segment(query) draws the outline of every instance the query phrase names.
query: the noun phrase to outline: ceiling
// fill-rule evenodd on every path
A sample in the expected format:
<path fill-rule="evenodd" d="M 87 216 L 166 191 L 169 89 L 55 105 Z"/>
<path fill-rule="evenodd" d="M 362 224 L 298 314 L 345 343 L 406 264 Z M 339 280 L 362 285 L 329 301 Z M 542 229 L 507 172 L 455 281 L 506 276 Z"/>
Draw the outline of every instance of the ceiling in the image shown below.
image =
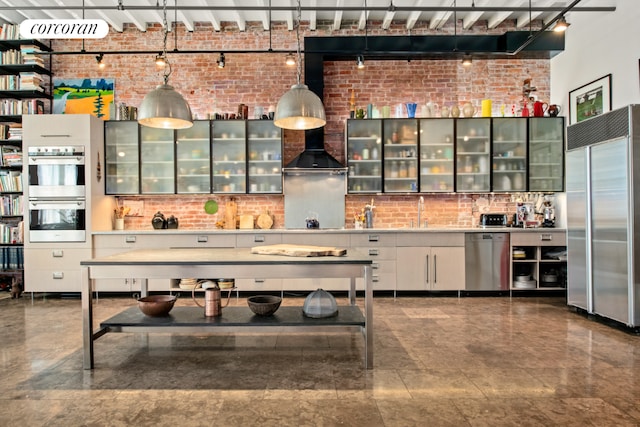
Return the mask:
<path fill-rule="evenodd" d="M 595 13 L 615 10 L 615 0 L 350 0 L 301 0 L 301 20 L 308 23 L 311 30 L 322 28 L 336 30 L 356 22 L 359 30 L 378 28 L 386 29 L 393 25 L 401 25 L 409 30 L 416 28 L 438 29 L 455 18 L 466 29 L 481 21 L 485 22 L 488 28 L 494 28 L 507 20 L 515 22 L 516 26 L 524 29 L 533 21 L 541 21 L 544 25 L 553 21 L 569 10 L 573 13 Z M 0 0 L 0 22 L 18 24 L 26 19 L 103 19 L 116 31 L 123 31 L 126 25 L 133 25 L 140 31 L 145 31 L 149 24 L 163 23 L 163 1 L 166 1 L 167 21 L 171 24 L 174 20 L 183 24 L 188 31 L 194 31 L 196 22 L 210 24 L 215 32 L 231 23 L 241 31 L 246 29 L 248 22 L 260 22 L 264 30 L 269 30 L 272 22 L 285 23 L 290 30 L 295 29 L 297 0 Z"/>

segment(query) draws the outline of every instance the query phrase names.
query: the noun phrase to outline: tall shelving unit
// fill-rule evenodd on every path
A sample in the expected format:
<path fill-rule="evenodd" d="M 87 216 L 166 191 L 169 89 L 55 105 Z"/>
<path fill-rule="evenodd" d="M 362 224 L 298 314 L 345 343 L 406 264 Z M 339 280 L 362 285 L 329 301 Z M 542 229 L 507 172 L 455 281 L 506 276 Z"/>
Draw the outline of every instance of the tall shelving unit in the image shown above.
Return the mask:
<path fill-rule="evenodd" d="M 45 100 L 51 102 L 52 96 L 45 86 L 52 86 L 49 58 L 48 69 L 39 53 L 51 51 L 50 47 L 37 40 L 15 39 L 0 39 L 0 196 L 0 290 L 10 290 L 13 279 L 17 277 L 22 283 L 24 254 L 23 245 L 23 217 L 24 213 L 22 163 L 22 116 L 28 114 L 45 114 Z M 12 31 L 17 35 L 18 29 L 17 24 Z M 11 37 L 11 30 L 2 34 Z M 49 82 L 44 81 L 45 76 Z"/>

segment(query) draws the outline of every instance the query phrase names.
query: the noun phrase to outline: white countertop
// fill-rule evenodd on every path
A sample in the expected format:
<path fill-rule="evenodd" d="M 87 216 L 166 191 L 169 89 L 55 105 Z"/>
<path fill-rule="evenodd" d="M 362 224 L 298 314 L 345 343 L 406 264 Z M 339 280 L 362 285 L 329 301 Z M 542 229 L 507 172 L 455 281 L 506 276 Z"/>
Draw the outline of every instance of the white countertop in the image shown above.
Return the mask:
<path fill-rule="evenodd" d="M 459 233 L 462 232 L 484 232 L 488 233 L 497 232 L 566 232 L 565 228 L 546 228 L 542 227 L 534 228 L 500 227 L 483 228 L 477 227 L 439 227 L 435 226 L 426 228 L 399 228 L 343 229 L 307 229 L 303 228 L 299 229 L 237 229 L 233 230 L 219 229 L 131 229 L 119 230 L 97 231 L 92 232 L 93 235 L 118 235 L 141 234 L 185 235 L 194 234 L 227 234 L 231 233 L 240 234 L 253 234 L 257 233 L 282 234 L 335 233 L 361 234 L 374 233 L 410 233 L 451 232 Z"/>

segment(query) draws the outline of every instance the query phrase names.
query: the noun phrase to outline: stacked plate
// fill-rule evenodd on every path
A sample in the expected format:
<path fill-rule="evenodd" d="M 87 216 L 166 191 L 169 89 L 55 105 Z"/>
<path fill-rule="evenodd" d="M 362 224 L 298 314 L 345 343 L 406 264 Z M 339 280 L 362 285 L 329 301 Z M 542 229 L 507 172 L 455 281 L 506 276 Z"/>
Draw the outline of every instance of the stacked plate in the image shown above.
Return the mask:
<path fill-rule="evenodd" d="M 531 280 L 531 275 L 517 275 L 515 280 L 513 282 L 513 287 L 519 289 L 535 289 L 536 287 L 536 280 L 532 279 Z"/>
<path fill-rule="evenodd" d="M 179 285 L 180 288 L 190 290 L 195 288 L 193 287 L 199 287 L 198 280 L 194 278 L 184 278 L 180 280 Z"/>
<path fill-rule="evenodd" d="M 513 259 L 526 259 L 526 252 L 523 250 L 514 248 L 512 253 Z"/>

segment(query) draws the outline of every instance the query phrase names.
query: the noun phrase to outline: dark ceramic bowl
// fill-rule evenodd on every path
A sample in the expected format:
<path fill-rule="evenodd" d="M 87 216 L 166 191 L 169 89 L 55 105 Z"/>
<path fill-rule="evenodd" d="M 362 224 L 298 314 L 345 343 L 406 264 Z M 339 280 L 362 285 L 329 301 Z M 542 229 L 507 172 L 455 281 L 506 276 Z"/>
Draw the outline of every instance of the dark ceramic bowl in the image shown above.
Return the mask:
<path fill-rule="evenodd" d="M 263 295 L 258 295 L 247 298 L 248 305 L 252 312 L 260 316 L 269 316 L 274 314 L 278 309 L 282 301 L 282 298 L 277 296 Z"/>
<path fill-rule="evenodd" d="M 176 296 L 168 295 L 154 295 L 152 296 L 143 297 L 138 299 L 138 305 L 140 310 L 146 315 L 152 317 L 160 317 L 167 316 L 174 306 L 176 300 Z"/>

